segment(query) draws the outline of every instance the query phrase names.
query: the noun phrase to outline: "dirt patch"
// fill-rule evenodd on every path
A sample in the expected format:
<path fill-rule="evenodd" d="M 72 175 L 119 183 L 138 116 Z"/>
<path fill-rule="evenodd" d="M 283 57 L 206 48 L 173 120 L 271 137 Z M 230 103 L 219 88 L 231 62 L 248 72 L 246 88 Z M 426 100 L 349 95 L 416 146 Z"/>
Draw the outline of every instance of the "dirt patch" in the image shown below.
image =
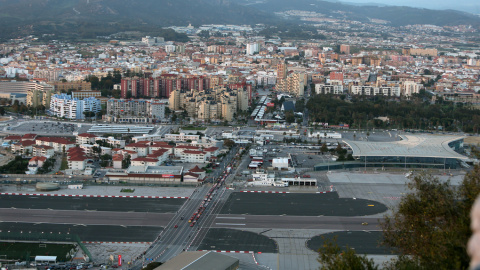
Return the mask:
<path fill-rule="evenodd" d="M 474 136 L 468 136 L 464 139 L 464 143 L 467 144 L 473 144 L 475 145 L 480 144 L 480 137 Z"/>

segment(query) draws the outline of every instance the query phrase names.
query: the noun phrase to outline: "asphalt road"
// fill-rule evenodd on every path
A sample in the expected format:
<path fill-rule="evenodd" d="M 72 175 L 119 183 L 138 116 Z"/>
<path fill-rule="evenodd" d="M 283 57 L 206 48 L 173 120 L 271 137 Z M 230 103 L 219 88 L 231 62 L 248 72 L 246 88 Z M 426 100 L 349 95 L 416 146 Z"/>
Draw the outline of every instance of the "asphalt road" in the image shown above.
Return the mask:
<path fill-rule="evenodd" d="M 208 183 L 195 191 L 171 220 L 162 233 L 154 242 L 145 253 L 140 255 L 135 261 L 132 269 L 137 270 L 143 267 L 151 261 L 157 261 L 164 262 L 174 257 L 185 250 L 196 250 L 195 246 L 191 246 L 193 242 L 200 241 L 204 238 L 202 227 L 210 227 L 212 218 L 208 216 L 213 212 L 218 211 L 221 206 L 217 207 L 219 198 L 221 198 L 226 189 L 223 186 L 218 188 L 216 192 L 208 206 L 194 226 L 188 222 L 193 213 L 197 211 L 200 205 L 212 187 Z M 233 148 L 228 155 L 224 158 L 222 163 L 214 174 L 215 176 L 219 175 L 223 175 L 224 169 L 234 156 L 236 152 L 237 148 Z"/>
<path fill-rule="evenodd" d="M 32 209 L 44 209 L 67 210 L 73 210 L 104 211 L 140 212 L 170 213 L 175 213 L 184 203 L 186 199 L 158 199 L 136 198 L 97 198 L 65 197 L 28 196 L 0 195 L 1 208 Z"/>
<path fill-rule="evenodd" d="M 165 227 L 174 215 L 175 214 L 136 212 L 122 212 L 90 211 L 53 210 L 29 209 L 24 209 L 2 208 L 0 211 L 1 222 L 14 222 L 37 223 L 62 224 L 104 225 L 140 226 L 156 226 Z"/>
<path fill-rule="evenodd" d="M 218 215 L 215 220 L 213 227 L 220 228 L 234 228 L 238 229 L 247 228 L 289 229 L 324 229 L 347 230 L 380 230 L 378 218 L 370 217 L 343 217 L 321 216 L 286 216 L 256 215 Z M 362 225 L 365 221 L 369 225 Z"/>

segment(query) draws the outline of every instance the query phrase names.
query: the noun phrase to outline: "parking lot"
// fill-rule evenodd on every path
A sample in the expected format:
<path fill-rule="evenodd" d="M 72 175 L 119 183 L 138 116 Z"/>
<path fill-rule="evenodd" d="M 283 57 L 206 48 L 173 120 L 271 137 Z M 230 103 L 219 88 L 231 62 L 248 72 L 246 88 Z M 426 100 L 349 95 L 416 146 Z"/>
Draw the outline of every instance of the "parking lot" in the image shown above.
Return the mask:
<path fill-rule="evenodd" d="M 19 134 L 32 133 L 41 135 L 62 136 L 72 136 L 74 132 L 83 133 L 89 129 L 91 125 L 87 125 L 83 124 L 69 122 L 49 121 L 43 121 L 35 120 L 33 121 L 29 121 L 19 122 L 18 124 L 7 127 L 7 132 L 10 133 Z"/>

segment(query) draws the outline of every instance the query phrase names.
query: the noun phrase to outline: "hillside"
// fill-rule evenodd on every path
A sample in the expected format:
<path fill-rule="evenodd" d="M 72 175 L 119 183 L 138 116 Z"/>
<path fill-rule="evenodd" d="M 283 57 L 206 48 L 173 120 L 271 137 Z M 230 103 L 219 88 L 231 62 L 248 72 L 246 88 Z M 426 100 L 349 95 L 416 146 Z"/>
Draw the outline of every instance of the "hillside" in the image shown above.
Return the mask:
<path fill-rule="evenodd" d="M 294 1 L 288 0 L 264 0 L 260 1 L 252 0 L 240 0 L 240 4 L 266 12 L 280 12 L 290 10 L 301 10 L 318 12 L 328 17 L 340 19 L 355 20 L 368 23 L 369 19 L 377 19 L 389 21 L 391 26 L 401 26 L 419 24 L 431 24 L 440 26 L 451 25 L 460 25 L 464 24 L 469 25 L 480 26 L 480 17 L 473 14 L 454 10 L 434 10 L 401 6 L 357 5 L 336 2 L 316 0 L 298 0 Z"/>
<path fill-rule="evenodd" d="M 51 33 L 60 34 L 68 32 L 75 33 L 84 38 L 92 37 L 128 30 L 137 30 L 148 31 L 159 26 L 182 25 L 192 24 L 196 25 L 216 23 L 247 24 L 273 21 L 275 16 L 247 7 L 238 5 L 226 0 L 183 0 L 179 1 L 173 0 L 19 0 L 14 2 L 9 0 L 0 0 L 0 23 L 4 28 L 1 34 L 3 38 L 21 36 L 28 34 Z"/>
<path fill-rule="evenodd" d="M 316 11 L 332 18 L 354 20 L 366 22 L 370 19 L 379 19 L 388 21 L 390 25 L 395 26 L 414 24 L 457 25 L 461 24 L 480 25 L 480 18 L 471 14 L 457 11 L 448 10 L 442 11 L 404 7 L 388 6 L 358 6 L 324 1 L 310 0 L 234 0 L 56 0 L 0 0 L 0 24 L 3 28 L 0 32 L 0 39 L 14 38 L 32 34 L 38 35 L 45 34 L 55 34 L 55 38 L 94 38 L 124 31 L 139 31 L 143 34 L 166 34 L 160 30 L 160 26 L 183 25 L 192 24 L 198 26 L 202 24 L 246 24 L 250 25 L 258 23 L 276 24 L 284 20 L 273 13 L 294 9 L 301 10 Z M 175 33 L 166 33 L 174 39 Z"/>

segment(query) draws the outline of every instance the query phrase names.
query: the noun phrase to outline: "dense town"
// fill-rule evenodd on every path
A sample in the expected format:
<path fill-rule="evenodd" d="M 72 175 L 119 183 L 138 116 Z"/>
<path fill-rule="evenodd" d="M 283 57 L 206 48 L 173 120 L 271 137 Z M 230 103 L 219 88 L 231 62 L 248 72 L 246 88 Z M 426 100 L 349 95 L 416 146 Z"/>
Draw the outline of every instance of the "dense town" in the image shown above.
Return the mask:
<path fill-rule="evenodd" d="M 16 212 L 17 196 L 100 197 L 106 200 L 118 199 L 119 204 L 92 202 L 70 209 L 74 226 L 120 225 L 104 233 L 79 231 L 78 227 L 70 229 L 85 238 L 62 260 L 76 263 L 58 265 L 49 255 L 35 260 L 38 266 L 48 263 L 57 265 L 47 269 L 86 269 L 90 267 L 140 269 L 155 261 L 179 270 L 188 250 L 245 269 L 310 269 L 319 267 L 317 250 L 322 247 L 320 237 L 338 230 L 353 231 L 371 247 L 380 237 L 378 219 L 406 193 L 405 181 L 427 170 L 459 186 L 462 178 L 479 163 L 478 130 L 480 126 L 480 49 L 478 45 L 478 29 L 468 25 L 451 26 L 413 25 L 399 27 L 387 26 L 385 21 L 372 19 L 369 24 L 327 18 L 318 13 L 292 10 L 277 15 L 287 17 L 295 16 L 314 24 L 308 28 L 310 38 L 298 39 L 283 37 L 265 25 L 231 25 L 173 26 L 168 28 L 188 36 L 189 42 L 180 42 L 128 32 L 98 37 L 97 41 L 73 42 L 56 40 L 51 36 L 29 36 L 10 40 L 0 45 L 0 83 L 1 145 L 0 170 L 3 182 L 0 197 Z M 97 223 L 74 215 L 81 210 L 97 211 L 97 206 L 112 223 Z M 358 252 L 368 254 L 379 264 L 396 256 L 379 247 L 366 251 L 359 247 Z M 231 261 L 204 250 L 221 250 L 241 254 Z M 224 229 L 254 228 L 250 235 L 222 234 Z M 292 261 L 300 255 L 285 252 L 291 248 L 305 252 L 305 262 Z M 51 223 L 67 225 L 59 220 L 34 220 L 42 226 Z M 237 236 L 237 245 L 218 240 Z M 9 215 L 5 222 L 23 222 Z M 286 234 L 293 240 L 288 243 L 281 239 Z M 339 241 L 350 241 L 339 232 Z M 139 216 L 137 212 L 148 213 L 153 217 Z M 48 215 L 47 205 L 39 210 Z M 119 201 L 126 198 L 144 202 Z M 285 201 L 286 195 L 299 197 Z"/>

